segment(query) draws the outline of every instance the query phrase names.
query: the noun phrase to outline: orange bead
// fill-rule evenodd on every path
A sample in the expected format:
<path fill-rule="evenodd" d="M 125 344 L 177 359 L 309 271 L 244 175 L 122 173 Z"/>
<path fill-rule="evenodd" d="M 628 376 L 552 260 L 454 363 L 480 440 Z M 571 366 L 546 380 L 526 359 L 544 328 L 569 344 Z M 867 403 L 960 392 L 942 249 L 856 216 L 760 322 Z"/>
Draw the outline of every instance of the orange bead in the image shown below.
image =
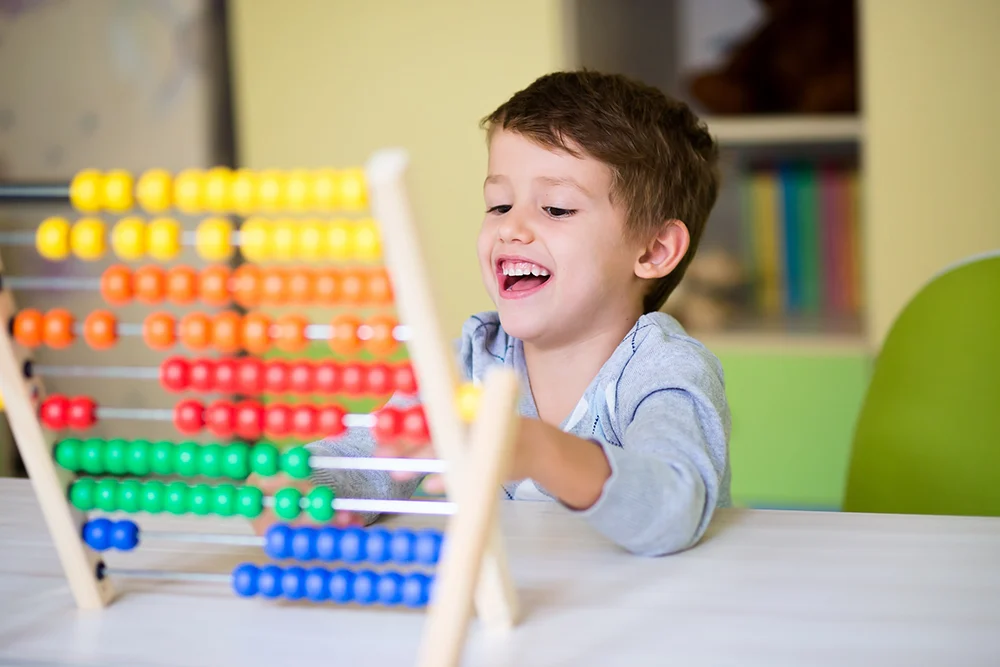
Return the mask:
<path fill-rule="evenodd" d="M 174 304 L 190 304 L 198 297 L 198 272 L 190 266 L 181 265 L 170 268 L 166 274 L 166 291 L 168 299 Z"/>
<path fill-rule="evenodd" d="M 65 309 L 57 308 L 50 311 L 43 316 L 42 335 L 45 346 L 57 349 L 66 348 L 73 343 L 75 336 L 73 331 L 74 321 L 72 313 Z"/>
<path fill-rule="evenodd" d="M 143 339 L 150 348 L 156 350 L 167 350 L 176 343 L 176 329 L 174 317 L 170 313 L 158 312 L 147 316 L 143 325 Z"/>
<path fill-rule="evenodd" d="M 262 313 L 251 313 L 245 316 L 243 323 L 243 334 L 244 344 L 247 351 L 256 354 L 261 354 L 265 352 L 270 348 L 271 340 L 270 330 L 271 324 L 270 318 L 266 315 Z"/>
<path fill-rule="evenodd" d="M 340 298 L 345 303 L 355 305 L 362 303 L 364 299 L 365 287 L 365 276 L 363 272 L 355 269 L 342 271 L 340 285 Z"/>
<path fill-rule="evenodd" d="M 230 303 L 230 284 L 231 272 L 229 268 L 223 265 L 213 265 L 202 270 L 199 280 L 199 294 L 204 304 L 215 306 L 222 306 Z"/>
<path fill-rule="evenodd" d="M 307 269 L 292 269 L 287 272 L 286 277 L 287 297 L 290 304 L 297 305 L 303 305 L 312 304 L 313 298 L 313 277 L 311 271 Z"/>
<path fill-rule="evenodd" d="M 133 275 L 133 290 L 137 301 L 148 304 L 155 304 L 163 301 L 166 291 L 166 274 L 162 267 L 155 265 L 148 265 L 137 269 Z"/>
<path fill-rule="evenodd" d="M 386 357 L 395 352 L 399 344 L 394 337 L 393 332 L 398 323 L 394 317 L 387 315 L 379 315 L 369 319 L 366 323 L 371 329 L 371 336 L 365 341 L 364 345 L 367 350 L 377 357 Z"/>
<path fill-rule="evenodd" d="M 238 304 L 246 308 L 254 307 L 259 305 L 262 279 L 261 271 L 258 265 L 248 263 L 240 266 L 233 274 L 233 297 Z"/>
<path fill-rule="evenodd" d="M 308 323 L 305 317 L 295 314 L 288 314 L 278 317 L 277 324 L 276 345 L 280 350 L 288 352 L 294 352 L 301 351 L 308 343 L 305 330 Z"/>
<path fill-rule="evenodd" d="M 38 309 L 26 309 L 19 312 L 15 317 L 13 334 L 16 341 L 20 344 L 26 347 L 32 348 L 40 346 L 43 342 L 43 326 L 44 316 Z"/>
<path fill-rule="evenodd" d="M 336 305 L 340 298 L 340 273 L 335 269 L 321 269 L 316 271 L 315 277 L 313 283 L 313 293 L 317 305 L 324 305 L 329 306 Z"/>
<path fill-rule="evenodd" d="M 128 266 L 120 265 L 113 265 L 106 269 L 102 275 L 100 283 L 100 292 L 105 302 L 111 305 L 125 305 L 133 299 L 132 283 L 132 273 Z"/>
<path fill-rule="evenodd" d="M 192 350 L 202 350 L 208 347 L 213 339 L 213 328 L 210 316 L 201 312 L 190 312 L 181 318 L 179 326 L 179 336 L 183 345 Z"/>
<path fill-rule="evenodd" d="M 241 332 L 242 326 L 241 317 L 238 313 L 231 311 L 226 311 L 217 314 L 214 318 L 212 324 L 212 338 L 217 351 L 224 353 L 234 353 L 240 350 L 242 346 L 242 339 Z"/>
<path fill-rule="evenodd" d="M 365 286 L 365 300 L 373 304 L 384 305 L 393 303 L 393 293 L 390 279 L 387 272 L 383 269 L 374 269 L 368 274 Z"/>
<path fill-rule="evenodd" d="M 285 272 L 281 269 L 276 267 L 267 269 L 263 272 L 263 277 L 260 296 L 262 304 L 277 305 L 282 305 L 286 303 L 287 299 L 286 279 Z"/>
<path fill-rule="evenodd" d="M 361 322 L 356 316 L 349 314 L 342 314 L 332 318 L 329 343 L 333 351 L 344 356 L 354 356 L 361 348 L 361 341 L 358 336 L 358 332 Z"/>
<path fill-rule="evenodd" d="M 110 311 L 104 310 L 97 310 L 88 315 L 84 322 L 83 331 L 83 338 L 92 349 L 102 350 L 111 348 L 117 341 L 117 330 L 116 319 Z"/>

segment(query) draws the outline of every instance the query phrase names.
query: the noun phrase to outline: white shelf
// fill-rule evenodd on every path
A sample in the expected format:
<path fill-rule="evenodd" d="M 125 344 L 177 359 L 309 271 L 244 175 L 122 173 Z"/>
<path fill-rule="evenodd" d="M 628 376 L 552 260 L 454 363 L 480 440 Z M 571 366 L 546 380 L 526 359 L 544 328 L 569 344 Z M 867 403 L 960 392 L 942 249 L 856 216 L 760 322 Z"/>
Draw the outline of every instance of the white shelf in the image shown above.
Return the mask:
<path fill-rule="evenodd" d="M 709 130 L 719 143 L 726 145 L 793 144 L 824 143 L 843 143 L 860 141 L 863 136 L 863 122 L 858 116 L 761 116 L 757 117 L 705 117 Z"/>

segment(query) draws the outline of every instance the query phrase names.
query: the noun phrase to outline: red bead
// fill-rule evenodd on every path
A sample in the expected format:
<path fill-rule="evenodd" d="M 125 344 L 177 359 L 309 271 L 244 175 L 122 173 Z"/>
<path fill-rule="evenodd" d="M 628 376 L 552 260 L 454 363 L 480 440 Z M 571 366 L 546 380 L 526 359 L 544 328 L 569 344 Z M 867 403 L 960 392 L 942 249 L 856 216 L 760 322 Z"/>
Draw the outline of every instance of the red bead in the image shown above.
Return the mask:
<path fill-rule="evenodd" d="M 210 392 L 214 391 L 214 362 L 210 359 L 195 359 L 190 363 L 189 381 L 190 387 L 193 391 L 202 392 Z"/>
<path fill-rule="evenodd" d="M 403 412 L 401 431 L 404 438 L 410 442 L 416 444 L 422 444 L 427 443 L 430 439 L 430 434 L 425 414 L 421 406 L 414 406 L 407 409 Z"/>
<path fill-rule="evenodd" d="M 267 406 L 266 413 L 265 430 L 269 435 L 276 436 L 286 436 L 292 431 L 292 420 L 293 416 L 291 407 L 284 404 L 272 404 Z"/>
<path fill-rule="evenodd" d="M 221 358 L 214 361 L 213 378 L 213 382 L 216 392 L 228 394 L 238 393 L 239 386 L 238 375 L 238 365 L 237 360 L 230 358 Z"/>
<path fill-rule="evenodd" d="M 341 372 L 341 388 L 344 393 L 350 396 L 358 396 L 364 393 L 365 384 L 366 368 L 360 364 L 351 363 L 343 366 Z"/>
<path fill-rule="evenodd" d="M 390 395 L 393 390 L 393 382 L 394 378 L 392 370 L 384 364 L 372 364 L 367 369 L 365 376 L 365 391 L 370 394 L 381 396 Z"/>
<path fill-rule="evenodd" d="M 413 394 L 417 393 L 417 386 L 416 377 L 412 367 L 409 363 L 404 363 L 394 367 L 394 386 L 396 391 L 406 394 Z"/>
<path fill-rule="evenodd" d="M 54 430 L 58 430 L 66 428 L 68 424 L 68 415 L 70 403 L 68 398 L 62 395 L 55 394 L 48 397 L 43 401 L 40 410 L 40 418 L 44 425 L 50 429 Z"/>
<path fill-rule="evenodd" d="M 96 404 L 91 398 L 83 396 L 72 398 L 69 403 L 67 417 L 67 421 L 70 428 L 81 430 L 92 427 L 96 422 Z"/>
<path fill-rule="evenodd" d="M 229 400 L 220 400 L 214 402 L 207 408 L 205 418 L 206 426 L 211 433 L 220 438 L 229 437 L 233 434 L 236 426 L 236 410 L 234 405 Z"/>
<path fill-rule="evenodd" d="M 171 357 L 162 362 L 160 370 L 160 381 L 162 386 L 169 391 L 176 392 L 180 392 L 186 390 L 189 384 L 190 369 L 190 365 L 188 361 L 181 357 Z"/>
<path fill-rule="evenodd" d="M 294 407 L 292 411 L 292 432 L 296 435 L 303 438 L 312 437 L 323 433 L 318 429 L 319 419 L 319 414 L 317 410 L 313 405 L 307 404 L 299 404 Z"/>
<path fill-rule="evenodd" d="M 373 434 L 377 442 L 385 444 L 394 442 L 401 432 L 402 426 L 402 416 L 397 408 L 385 407 L 376 414 L 376 422 L 373 430 Z"/>
<path fill-rule="evenodd" d="M 322 437 L 330 437 L 339 435 L 345 432 L 346 428 L 343 421 L 345 414 L 341 408 L 335 405 L 328 405 L 318 408 L 317 415 L 317 433 Z"/>
<path fill-rule="evenodd" d="M 174 424 L 178 431 L 184 434 L 196 434 L 200 432 L 204 425 L 204 409 L 201 403 L 194 399 L 186 399 L 176 404 L 174 411 Z"/>
<path fill-rule="evenodd" d="M 266 366 L 264 384 L 269 392 L 278 393 L 283 393 L 287 391 L 289 380 L 289 368 L 286 362 L 279 360 L 274 360 L 269 362 Z"/>
<path fill-rule="evenodd" d="M 313 392 L 313 365 L 307 361 L 300 361 L 289 364 L 289 376 L 288 383 L 290 391 L 299 394 L 308 394 Z"/>
<path fill-rule="evenodd" d="M 256 401 L 241 401 L 236 409 L 236 433 L 239 437 L 250 440 L 255 440 L 259 438 L 263 432 L 265 423 L 265 411 L 262 405 Z"/>
<path fill-rule="evenodd" d="M 239 393 L 250 395 L 258 395 L 264 390 L 265 384 L 265 366 L 261 360 L 253 357 L 246 357 L 239 360 L 238 369 L 238 381 Z"/>
<path fill-rule="evenodd" d="M 316 364 L 314 372 L 314 391 L 324 394 L 337 394 L 340 390 L 340 386 L 341 374 L 339 366 L 333 362 L 320 362 Z"/>

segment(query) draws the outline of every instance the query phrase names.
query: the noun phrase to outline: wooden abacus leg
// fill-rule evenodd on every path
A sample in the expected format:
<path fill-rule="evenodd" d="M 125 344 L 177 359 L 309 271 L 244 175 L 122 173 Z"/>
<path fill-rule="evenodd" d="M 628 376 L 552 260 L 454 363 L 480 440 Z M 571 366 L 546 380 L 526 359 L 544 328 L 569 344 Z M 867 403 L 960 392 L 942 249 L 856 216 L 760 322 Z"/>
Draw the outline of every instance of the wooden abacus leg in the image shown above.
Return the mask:
<path fill-rule="evenodd" d="M 518 423 L 517 403 L 519 386 L 517 376 L 511 371 L 499 368 L 486 377 L 480 411 L 472 427 L 470 451 L 463 468 L 458 472 L 465 481 L 460 501 L 448 527 L 417 663 L 418 667 L 449 667 L 458 664 L 465 641 L 476 588 L 489 544 L 498 527 L 499 489 L 511 464 Z M 501 611 L 486 609 L 487 613 Z"/>
<path fill-rule="evenodd" d="M 78 607 L 86 609 L 94 609 L 106 606 L 115 595 L 109 579 L 98 580 L 96 574 L 98 555 L 86 547 L 81 538 L 83 515 L 70 506 L 67 497 L 67 489 L 71 476 L 60 471 L 57 467 L 32 403 L 32 391 L 37 386 L 41 398 L 41 387 L 37 380 L 25 380 L 22 371 L 22 362 L 6 326 L 0 326 L 0 389 L 6 405 L 6 411 L 16 444 L 27 471 Z M 0 294 L 0 322 L 7 323 L 16 311 L 12 296 L 4 289 Z"/>

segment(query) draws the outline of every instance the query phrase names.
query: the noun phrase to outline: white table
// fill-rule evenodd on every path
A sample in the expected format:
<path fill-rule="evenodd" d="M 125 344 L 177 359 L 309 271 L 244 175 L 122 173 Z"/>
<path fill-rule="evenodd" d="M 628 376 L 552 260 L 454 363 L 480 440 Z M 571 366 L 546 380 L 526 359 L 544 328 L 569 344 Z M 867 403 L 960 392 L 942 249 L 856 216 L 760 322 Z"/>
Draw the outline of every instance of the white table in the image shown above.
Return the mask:
<path fill-rule="evenodd" d="M 465 664 L 486 666 L 767 665 L 956 665 L 1000 665 L 1000 519 L 731 510 L 720 512 L 705 542 L 687 553 L 656 559 L 629 556 L 604 541 L 553 503 L 506 503 L 503 518 L 513 568 L 527 616 L 509 637 L 489 637 L 473 622 Z M 0 665 L 226 666 L 411 665 L 422 626 L 422 612 L 243 600 L 221 585 L 125 581 L 118 602 L 101 612 L 79 612 L 74 606 L 27 482 L 0 479 Z M 119 554 L 110 564 L 226 572 L 237 562 L 260 551 L 231 547 L 151 544 L 131 554 Z M 144 517 L 143 526 L 218 529 L 218 522 Z M 237 519 L 224 525 L 230 531 L 246 529 Z"/>

